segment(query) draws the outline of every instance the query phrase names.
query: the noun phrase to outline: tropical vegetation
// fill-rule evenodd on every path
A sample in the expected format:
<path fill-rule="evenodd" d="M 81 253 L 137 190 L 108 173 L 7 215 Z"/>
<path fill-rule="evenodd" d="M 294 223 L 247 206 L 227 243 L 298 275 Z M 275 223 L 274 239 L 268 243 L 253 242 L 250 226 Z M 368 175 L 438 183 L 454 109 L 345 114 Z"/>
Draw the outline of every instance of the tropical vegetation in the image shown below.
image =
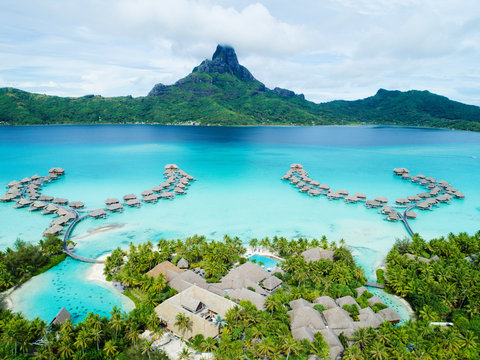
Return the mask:
<path fill-rule="evenodd" d="M 65 259 L 66 255 L 62 253 L 63 243 L 61 239 L 53 235 L 49 235 L 42 239 L 37 246 L 19 239 L 16 240 L 12 248 L 7 248 L 4 252 L 0 251 L 0 292 L 24 282 L 30 278 L 43 272 L 56 265 Z"/>

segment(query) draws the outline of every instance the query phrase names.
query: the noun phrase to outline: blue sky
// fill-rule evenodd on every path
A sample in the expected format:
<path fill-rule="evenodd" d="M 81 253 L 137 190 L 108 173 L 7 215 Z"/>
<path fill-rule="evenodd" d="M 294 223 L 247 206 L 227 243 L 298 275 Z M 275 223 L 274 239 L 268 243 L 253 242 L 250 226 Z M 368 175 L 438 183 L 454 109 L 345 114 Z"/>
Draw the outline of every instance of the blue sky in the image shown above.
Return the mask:
<path fill-rule="evenodd" d="M 0 8 L 0 87 L 11 86 L 34 92 L 65 96 L 79 96 L 92 93 L 107 96 L 127 95 L 144 96 L 157 83 L 171 84 L 186 75 L 205 58 L 211 58 L 217 43 L 230 44 L 235 48 L 240 61 L 261 81 L 271 88 L 278 86 L 304 93 L 307 99 L 318 102 L 340 99 L 357 99 L 373 95 L 380 88 L 406 90 L 412 89 L 427 90 L 467 103 L 480 105 L 480 3 L 476 0 L 451 1 L 447 0 L 280 0 L 253 1 L 243 0 L 145 0 L 141 1 L 113 0 L 16 1 L 1 0 Z"/>

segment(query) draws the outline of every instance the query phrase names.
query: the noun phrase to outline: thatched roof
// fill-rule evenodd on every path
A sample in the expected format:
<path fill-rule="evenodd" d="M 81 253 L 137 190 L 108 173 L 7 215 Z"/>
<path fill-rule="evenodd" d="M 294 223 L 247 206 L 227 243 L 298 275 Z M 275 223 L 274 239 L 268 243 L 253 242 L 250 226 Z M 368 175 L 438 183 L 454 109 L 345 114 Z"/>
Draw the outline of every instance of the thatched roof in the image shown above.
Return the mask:
<path fill-rule="evenodd" d="M 375 196 L 374 201 L 381 203 L 387 203 L 388 201 L 389 200 L 385 197 L 379 196 L 380 197 L 376 197 Z"/>
<path fill-rule="evenodd" d="M 142 203 L 141 202 L 140 200 L 135 198 L 136 199 L 131 199 L 126 201 L 125 203 L 126 205 L 131 207 L 134 206 L 138 206 Z"/>
<path fill-rule="evenodd" d="M 302 307 L 296 309 L 289 312 L 291 329 L 295 329 L 301 327 L 308 326 L 315 331 L 325 328 L 325 324 L 319 312 L 311 307 Z"/>
<path fill-rule="evenodd" d="M 383 322 L 384 321 L 382 317 L 374 312 L 370 307 L 366 307 L 366 308 L 361 309 L 360 308 L 358 318 L 359 316 L 360 321 L 356 322 L 355 323 L 355 324 L 357 328 L 362 327 L 371 327 L 376 328 L 380 326 Z"/>
<path fill-rule="evenodd" d="M 61 325 L 62 324 L 67 320 L 71 319 L 71 315 L 63 306 L 50 323 L 50 325 L 55 324 Z"/>
<path fill-rule="evenodd" d="M 333 250 L 329 250 L 323 249 L 316 247 L 317 248 L 312 248 L 305 251 L 301 254 L 307 262 L 316 261 L 320 260 L 321 259 L 333 260 L 334 252 Z"/>
<path fill-rule="evenodd" d="M 82 208 L 86 205 L 82 202 L 80 201 L 72 201 L 74 202 L 70 202 L 69 206 L 72 208 Z"/>
<path fill-rule="evenodd" d="M 388 321 L 395 325 L 397 323 L 402 320 L 401 319 L 400 315 L 392 308 L 388 307 L 379 311 L 378 314 L 382 317 L 384 321 Z"/>
<path fill-rule="evenodd" d="M 406 214 L 407 218 L 411 218 L 413 219 L 417 217 L 417 215 L 415 211 L 411 210 L 412 211 L 408 211 Z"/>
<path fill-rule="evenodd" d="M 250 301 L 251 303 L 257 307 L 257 309 L 262 310 L 264 309 L 264 305 L 266 297 L 263 296 L 257 293 L 245 288 L 241 289 L 236 289 L 232 291 L 229 295 L 230 298 L 238 300 Z"/>
<path fill-rule="evenodd" d="M 68 202 L 68 200 L 64 198 L 55 198 L 53 201 L 54 204 L 67 204 Z"/>
<path fill-rule="evenodd" d="M 262 281 L 270 276 L 269 272 L 253 262 L 248 261 L 238 267 L 233 269 L 226 275 L 222 278 L 222 282 L 224 281 L 238 279 L 248 279 L 256 283 Z"/>
<path fill-rule="evenodd" d="M 179 274 L 183 272 L 183 270 L 182 270 L 170 262 L 169 261 L 165 261 L 161 263 L 160 263 L 153 268 L 147 272 L 147 275 L 152 277 L 157 278 L 159 274 L 163 274 L 167 280 L 167 271 L 171 271 L 175 272 Z"/>
<path fill-rule="evenodd" d="M 330 348 L 335 347 L 340 347 L 343 351 L 343 347 L 340 341 L 336 335 L 335 335 L 331 329 L 327 328 L 319 331 L 325 341 L 329 346 Z"/>
<path fill-rule="evenodd" d="M 292 336 L 295 340 L 299 341 L 306 340 L 309 342 L 313 343 L 315 339 L 314 340 L 314 335 L 312 331 L 309 327 L 298 327 L 300 328 L 293 329 L 292 332 Z"/>
<path fill-rule="evenodd" d="M 356 305 L 359 309 L 360 307 L 356 301 L 352 296 L 345 296 L 337 299 L 336 300 L 337 304 L 341 307 L 342 307 L 345 305 Z"/>
<path fill-rule="evenodd" d="M 187 339 L 201 333 L 204 337 L 214 337 L 218 335 L 218 326 L 213 322 L 203 317 L 203 311 L 200 313 L 191 312 L 190 309 L 197 310 L 202 303 L 205 308 L 217 314 L 223 318 L 226 316 L 227 311 L 236 305 L 235 303 L 211 292 L 196 286 L 191 287 L 168 299 L 163 302 L 154 309 L 159 318 L 166 322 L 168 329 L 178 336 L 185 336 Z M 191 329 L 182 333 L 175 324 L 177 313 L 182 313 L 189 317 L 191 322 Z"/>
<path fill-rule="evenodd" d="M 338 307 L 336 307 L 323 311 L 323 314 L 330 329 L 346 329 L 353 328 L 354 326 L 352 319 L 346 311 Z"/>
<path fill-rule="evenodd" d="M 417 260 L 422 262 L 429 263 L 430 261 L 431 260 L 420 256 L 417 256 L 412 254 L 406 253 L 405 255 L 411 260 Z"/>
<path fill-rule="evenodd" d="M 335 301 L 334 299 L 329 296 L 322 296 L 320 297 L 319 297 L 314 300 L 314 304 L 318 304 L 323 306 L 326 310 L 327 309 L 338 307 L 338 305 Z"/>
<path fill-rule="evenodd" d="M 39 196 L 38 200 L 43 201 L 51 201 L 53 200 L 53 196 L 47 195 L 43 195 Z"/>
<path fill-rule="evenodd" d="M 107 205 L 111 205 L 117 203 L 119 203 L 119 199 L 115 198 L 109 198 L 105 200 L 105 204 Z"/>
<path fill-rule="evenodd" d="M 366 287 L 362 286 L 359 286 L 361 287 L 358 287 L 355 289 L 357 293 L 357 297 L 360 297 L 365 291 L 369 291 L 368 290 Z"/>
<path fill-rule="evenodd" d="M 118 204 L 113 204 L 107 207 L 108 210 L 111 211 L 118 211 L 123 210 L 123 206 L 124 205 L 116 203 Z"/>
<path fill-rule="evenodd" d="M 367 299 L 367 300 L 371 307 L 372 306 L 378 303 L 385 304 L 383 300 L 379 297 L 378 296 L 374 296 L 372 297 Z"/>
<path fill-rule="evenodd" d="M 313 304 L 302 298 L 298 299 L 290 301 L 289 305 L 293 310 L 300 309 L 306 307 L 313 307 Z"/>
<path fill-rule="evenodd" d="M 153 191 L 151 190 L 146 190 L 142 192 L 141 195 L 144 196 L 148 196 L 153 194 Z"/>
<path fill-rule="evenodd" d="M 130 200 L 136 199 L 137 197 L 136 195 L 132 193 L 133 194 L 128 194 L 124 196 L 123 195 L 123 200 L 127 201 Z"/>
<path fill-rule="evenodd" d="M 187 269 L 189 268 L 189 264 L 187 260 L 184 258 L 182 258 L 178 261 L 177 266 L 182 269 Z"/>
<path fill-rule="evenodd" d="M 105 210 L 101 209 L 97 209 L 90 212 L 90 216 L 94 218 L 103 217 L 105 217 L 107 214 Z"/>
<path fill-rule="evenodd" d="M 165 164 L 165 169 L 168 170 L 178 170 L 178 166 L 175 164 L 167 164 L 166 166 Z"/>
<path fill-rule="evenodd" d="M 43 234 L 46 235 L 56 235 L 62 232 L 63 231 L 63 227 L 57 224 L 55 224 L 45 231 L 44 232 Z"/>
<path fill-rule="evenodd" d="M 275 276 L 271 276 L 264 280 L 263 281 L 263 288 L 264 288 L 269 291 L 272 291 L 280 285 L 282 284 L 282 280 L 281 280 Z"/>

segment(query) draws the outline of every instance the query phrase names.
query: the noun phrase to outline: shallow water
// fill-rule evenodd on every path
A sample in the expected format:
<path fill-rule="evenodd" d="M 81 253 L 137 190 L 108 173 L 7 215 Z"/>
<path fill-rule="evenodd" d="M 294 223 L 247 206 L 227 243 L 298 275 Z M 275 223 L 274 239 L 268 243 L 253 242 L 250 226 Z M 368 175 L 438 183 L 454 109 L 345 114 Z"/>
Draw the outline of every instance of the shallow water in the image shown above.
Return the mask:
<path fill-rule="evenodd" d="M 75 228 L 72 239 L 78 243 L 75 251 L 81 256 L 96 257 L 128 244 L 198 234 L 219 240 L 226 234 L 239 237 L 246 241 L 254 237 L 281 235 L 288 237 L 320 237 L 325 234 L 332 241 L 343 239 L 354 248 L 357 261 L 365 268 L 369 278 L 373 279 L 375 266 L 381 263 L 395 239 L 408 236 L 402 223 L 390 223 L 373 209 L 367 209 L 361 204 L 346 204 L 341 201 L 329 201 L 325 197 L 313 198 L 301 193 L 280 178 L 292 163 L 301 162 L 312 178 L 338 189 L 363 192 L 370 198 L 384 196 L 393 199 L 424 191 L 421 187 L 392 175 L 393 167 L 407 167 L 415 174 L 420 173 L 448 181 L 467 195 L 465 200 L 455 200 L 432 211 L 420 212 L 418 218 L 410 222 L 412 229 L 427 238 L 462 231 L 473 233 L 480 229 L 480 192 L 477 185 L 480 177 L 480 134 L 442 130 L 376 127 L 248 128 L 184 127 L 146 126 L 80 126 L 12 127 L 0 128 L 0 185 L 38 173 L 43 176 L 53 166 L 65 167 L 67 173 L 63 178 L 46 186 L 43 193 L 85 202 L 88 208 L 102 207 L 104 199 L 133 192 L 137 194 L 162 182 L 165 163 L 175 163 L 198 179 L 189 187 L 187 195 L 111 215 L 105 220 L 87 219 Z M 108 313 L 113 305 L 122 306 L 122 297 L 110 290 L 83 279 L 84 270 L 90 266 L 69 261 L 62 266 L 52 269 L 46 275 L 34 279 L 16 292 L 14 310 L 49 320 L 59 306 L 82 304 L 77 310 L 79 319 L 92 309 L 103 314 Z M 36 243 L 52 218 L 0 203 L 0 248 L 11 246 L 17 237 Z M 111 230 L 94 232 L 106 226 L 113 226 Z M 51 302 L 58 288 L 64 291 Z M 74 281 L 76 289 L 68 288 Z"/>

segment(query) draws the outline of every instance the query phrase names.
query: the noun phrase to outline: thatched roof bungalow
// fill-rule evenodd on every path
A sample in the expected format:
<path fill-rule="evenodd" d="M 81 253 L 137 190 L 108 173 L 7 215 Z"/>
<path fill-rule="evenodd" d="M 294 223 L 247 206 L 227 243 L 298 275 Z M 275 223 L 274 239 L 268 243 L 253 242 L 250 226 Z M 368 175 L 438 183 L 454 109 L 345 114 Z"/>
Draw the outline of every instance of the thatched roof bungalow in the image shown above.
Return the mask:
<path fill-rule="evenodd" d="M 162 274 L 166 277 L 164 278 L 167 279 L 167 273 L 168 271 L 172 271 L 177 273 L 180 274 L 184 271 L 168 261 L 163 261 L 150 270 L 146 273 L 149 276 L 156 278 L 160 275 L 158 274 Z"/>
<path fill-rule="evenodd" d="M 219 328 L 214 321 L 217 316 L 225 318 L 227 311 L 234 307 L 235 303 L 211 292 L 194 285 L 174 296 L 166 300 L 155 308 L 155 312 L 161 321 L 166 324 L 167 329 L 171 331 L 178 336 L 184 337 L 188 339 L 200 334 L 206 337 L 216 337 L 219 333 Z M 182 313 L 190 319 L 191 330 L 182 331 L 175 325 L 176 321 L 176 317 L 178 313 Z"/>
<path fill-rule="evenodd" d="M 383 319 L 383 321 L 388 321 L 392 323 L 392 324 L 396 324 L 401 321 L 401 317 L 400 316 L 393 308 L 389 307 L 379 311 L 378 313 Z"/>
<path fill-rule="evenodd" d="M 184 258 L 182 258 L 178 261 L 177 266 L 181 269 L 187 269 L 189 268 L 189 264 L 187 260 Z"/>
<path fill-rule="evenodd" d="M 236 289 L 232 291 L 229 295 L 229 297 L 238 301 L 249 301 L 254 305 L 260 310 L 264 310 L 264 305 L 266 298 L 266 297 L 259 294 L 248 289 L 244 288 L 240 289 Z"/>
<path fill-rule="evenodd" d="M 315 305 L 316 304 L 322 305 L 325 309 L 329 309 L 333 308 L 338 307 L 338 305 L 335 301 L 334 299 L 329 296 L 322 296 L 317 298 L 313 301 Z"/>
<path fill-rule="evenodd" d="M 71 319 L 71 315 L 63 306 L 50 323 L 50 325 L 61 325 L 66 321 Z"/>
<path fill-rule="evenodd" d="M 323 249 L 318 247 L 314 248 L 312 248 L 305 251 L 301 253 L 301 254 L 307 262 L 314 262 L 320 260 L 320 259 L 333 260 L 334 256 L 334 251 L 332 250 Z"/>

